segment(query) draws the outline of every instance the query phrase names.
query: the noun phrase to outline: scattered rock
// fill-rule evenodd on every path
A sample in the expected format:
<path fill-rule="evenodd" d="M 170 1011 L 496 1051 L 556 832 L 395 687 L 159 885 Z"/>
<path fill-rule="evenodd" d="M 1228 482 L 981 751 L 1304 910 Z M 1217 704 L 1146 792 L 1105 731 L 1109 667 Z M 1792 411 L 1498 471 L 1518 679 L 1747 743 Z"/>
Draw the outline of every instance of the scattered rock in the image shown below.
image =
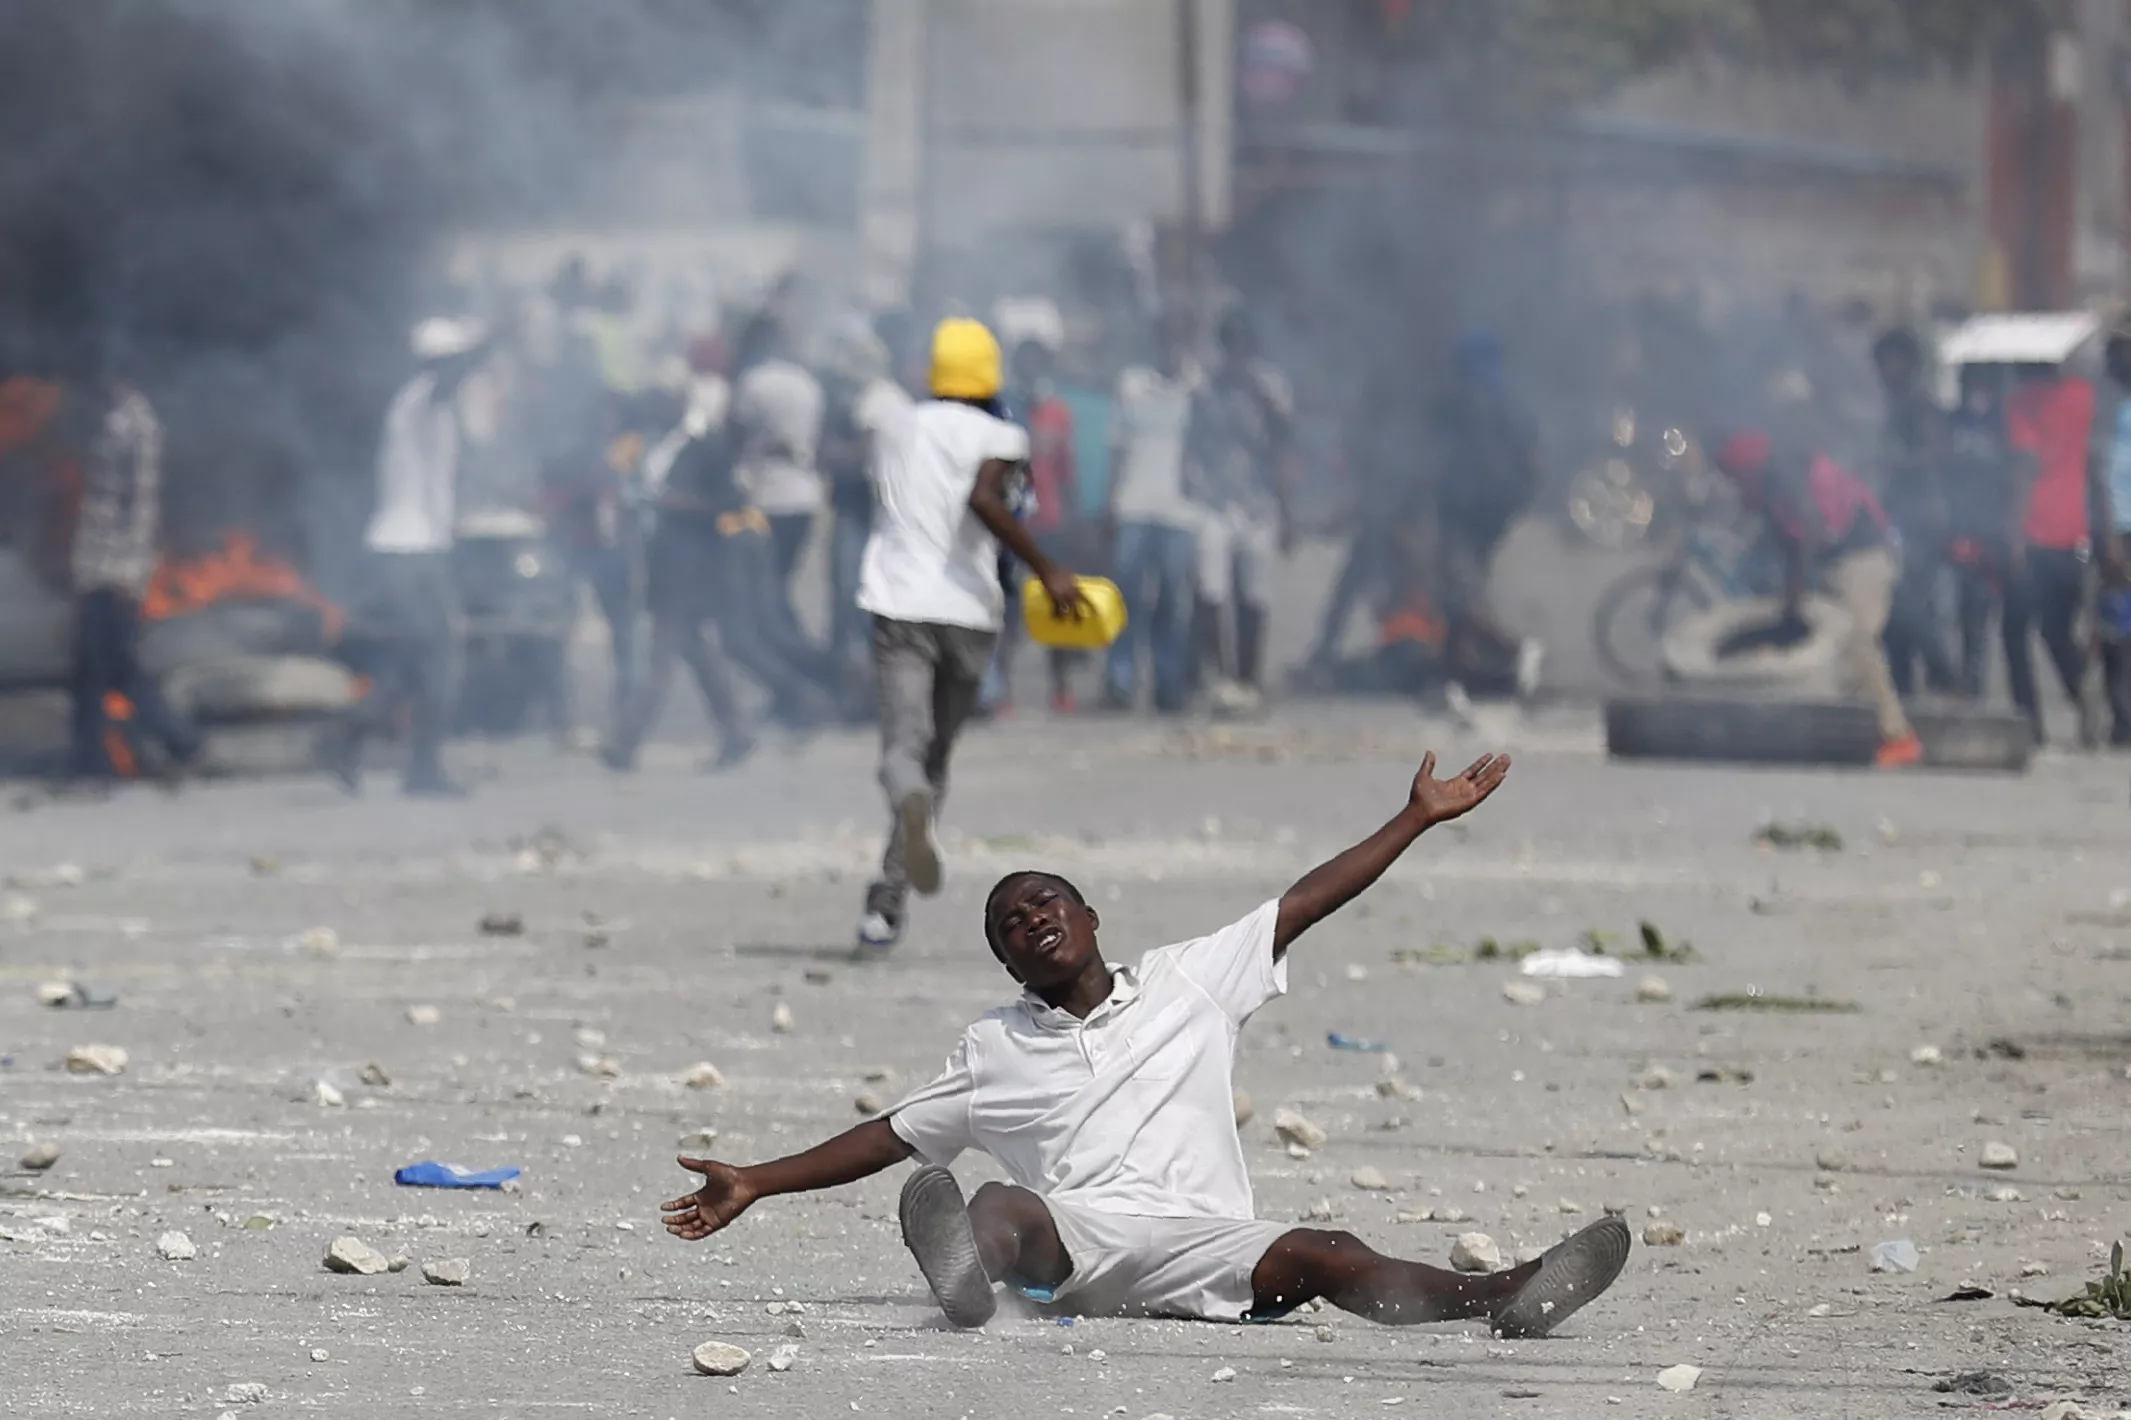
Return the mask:
<path fill-rule="evenodd" d="M 862 1115 L 869 1117 L 880 1115 L 886 1106 L 879 1096 L 871 1092 L 862 1092 L 853 1101 L 855 1109 Z"/>
<path fill-rule="evenodd" d="M 54 980 L 40 984 L 36 991 L 36 998 L 40 1006 L 48 1008 L 63 1008 L 73 999 L 74 987 L 70 981 Z"/>
<path fill-rule="evenodd" d="M 15 925 L 27 924 L 35 920 L 39 912 L 38 904 L 29 896 L 18 894 L 8 894 L 0 898 L 0 920 Z"/>
<path fill-rule="evenodd" d="M 1672 1393 L 1684 1393 L 1694 1390 L 1702 1373 L 1701 1368 L 1687 1363 L 1666 1368 L 1658 1373 L 1657 1382 L 1662 1389 Z"/>
<path fill-rule="evenodd" d="M 2060 1400 L 2044 1408 L 2040 1415 L 2040 1420 L 2090 1420 L 2089 1414 L 2075 1402 L 2068 1400 Z"/>
<path fill-rule="evenodd" d="M 706 1089 L 722 1086 L 725 1082 L 723 1075 L 716 1066 L 708 1062 L 702 1062 L 691 1067 L 682 1078 L 683 1085 L 693 1089 Z"/>
<path fill-rule="evenodd" d="M 1636 1084 L 1641 1090 L 1652 1091 L 1668 1089 L 1675 1083 L 1676 1077 L 1673 1072 L 1663 1066 L 1653 1066 L 1638 1077 Z"/>
<path fill-rule="evenodd" d="M 63 1155 L 58 1147 L 49 1143 L 40 1143 L 33 1146 L 21 1156 L 18 1162 L 21 1169 L 32 1172 L 40 1172 L 51 1169 Z"/>
<path fill-rule="evenodd" d="M 1304 1221 L 1319 1222 L 1327 1222 L 1333 1220 L 1336 1214 L 1332 1201 L 1327 1197 L 1316 1201 L 1305 1209 L 1302 1216 Z"/>
<path fill-rule="evenodd" d="M 2024 1278 L 2031 1278 L 2049 1275 L 2050 1270 L 2047 1264 L 2039 1261 L 2030 1260 L 2020 1264 L 2020 1275 Z"/>
<path fill-rule="evenodd" d="M 1872 1248 L 1870 1258 L 1870 1270 L 1875 1273 L 1914 1272 L 1918 1266 L 1919 1254 L 1913 1241 L 1905 1239 L 1880 1242 Z"/>
<path fill-rule="evenodd" d="M 1821 1149 L 1816 1155 L 1816 1167 L 1827 1172 L 1840 1172 L 1848 1167 L 1847 1156 L 1839 1149 L 1831 1146 Z"/>
<path fill-rule="evenodd" d="M 778 1002 L 771 1013 L 770 1024 L 772 1031 L 778 1033 L 790 1033 L 794 1027 L 794 1017 L 789 1005 L 783 1002 Z"/>
<path fill-rule="evenodd" d="M 1561 1213 L 1567 1215 L 1580 1214 L 1583 1210 L 1582 1205 L 1575 1201 L 1564 1198 L 1558 1201 L 1558 1208 Z"/>
<path fill-rule="evenodd" d="M 752 1361 L 751 1353 L 740 1347 L 720 1342 L 705 1342 L 693 1350 L 693 1364 L 699 1373 L 713 1376 L 730 1377 L 740 1375 Z"/>
<path fill-rule="evenodd" d="M 406 1254 L 396 1254 L 389 1259 L 386 1270 L 393 1274 L 404 1273 L 412 1264 L 412 1258 Z"/>
<path fill-rule="evenodd" d="M 1322 1147 L 1328 1137 L 1325 1131 L 1300 1113 L 1283 1107 L 1275 1112 L 1273 1127 L 1277 1136 L 1290 1146 L 1311 1150 Z"/>
<path fill-rule="evenodd" d="M 778 1373 L 788 1372 L 795 1364 L 799 1349 L 795 1344 L 785 1343 L 775 1347 L 766 1363 L 769 1370 Z"/>
<path fill-rule="evenodd" d="M 1916 1046 L 1910 1053 L 1909 1058 L 1912 1064 L 1921 1067 L 1937 1067 L 1943 1063 L 1943 1055 L 1939 1047 L 1929 1044 Z"/>
<path fill-rule="evenodd" d="M 1685 1238 L 1685 1230 L 1674 1224 L 1661 1222 L 1648 1224 L 1643 1231 L 1642 1240 L 1645 1246 L 1664 1246 L 1669 1247 L 1683 1245 Z"/>
<path fill-rule="evenodd" d="M 324 1363 L 330 1360 L 330 1353 L 324 1348 L 312 1348 L 309 1354 L 311 1361 L 315 1363 Z"/>
<path fill-rule="evenodd" d="M 580 1072 L 595 1078 L 612 1080 L 619 1077 L 623 1071 L 620 1063 L 615 1057 L 590 1054 L 584 1054 L 577 1057 L 576 1066 Z"/>
<path fill-rule="evenodd" d="M 338 955 L 341 945 L 337 930 L 327 926 L 314 926 L 299 933 L 295 939 L 295 945 L 298 951 L 307 956 L 318 958 L 330 958 Z"/>
<path fill-rule="evenodd" d="M 156 1247 L 158 1252 L 164 1259 L 172 1261 L 188 1261 L 197 1257 L 197 1247 L 183 1231 L 171 1231 L 163 1234 L 157 1239 Z"/>
<path fill-rule="evenodd" d="M 343 1107 L 346 1102 L 343 1093 L 329 1081 L 322 1079 L 313 1081 L 311 1096 L 312 1102 L 321 1107 L 330 1108 Z"/>
<path fill-rule="evenodd" d="M 586 1050 L 598 1050 L 606 1045 L 606 1036 L 604 1032 L 591 1027 L 577 1027 L 573 1033 L 573 1038 L 579 1047 Z"/>
<path fill-rule="evenodd" d="M 1983 1398 L 2002 1398 L 2014 1394 L 2014 1386 L 2003 1377 L 1987 1371 L 1971 1371 L 1935 1382 L 1932 1388 L 1937 1393 L 1973 1396 Z"/>
<path fill-rule="evenodd" d="M 1456 1271 L 1476 1273 L 1496 1271 L 1502 1264 L 1500 1249 L 1494 1240 L 1486 1233 L 1468 1232 L 1459 1235 L 1454 1241 L 1450 1255 L 1451 1264 Z"/>
<path fill-rule="evenodd" d="M 1669 985 L 1663 978 L 1653 975 L 1643 977 L 1637 988 L 1636 997 L 1638 1001 L 1646 1003 L 1664 1003 L 1673 1000 L 1673 992 Z"/>
<path fill-rule="evenodd" d="M 1234 1368 L 1225 1366 L 1216 1370 L 1210 1379 L 1216 1383 L 1233 1382 L 1238 1374 Z"/>
<path fill-rule="evenodd" d="M 419 1027 L 433 1027 L 440 1023 L 441 1013 L 435 1005 L 419 1004 L 407 1007 L 406 1018 L 409 1024 Z"/>
<path fill-rule="evenodd" d="M 2011 1170 L 2016 1168 L 2019 1162 L 2018 1153 L 2012 1146 L 2001 1141 L 1989 1141 L 1982 1146 L 1978 1159 L 1979 1167 L 1992 1170 Z"/>
<path fill-rule="evenodd" d="M 1503 999 L 1513 1005 L 1530 1006 L 1539 1004 L 1546 999 L 1546 990 L 1536 983 L 1518 980 L 1504 983 L 1501 989 Z"/>
<path fill-rule="evenodd" d="M 524 920 L 520 914 L 509 912 L 490 912 L 482 917 L 478 924 L 480 934 L 486 936 L 520 936 L 525 930 Z"/>
<path fill-rule="evenodd" d="M 263 1404 L 269 1397 L 270 1392 L 266 1384 L 255 1382 L 231 1384 L 225 1391 L 221 1403 L 226 1404 Z"/>
<path fill-rule="evenodd" d="M 1350 1177 L 1350 1183 L 1356 1189 L 1368 1191 L 1387 1191 L 1391 1185 L 1384 1175 L 1376 1168 L 1365 1165 L 1355 1170 Z"/>
<path fill-rule="evenodd" d="M 684 1135 L 678 1140 L 678 1148 L 689 1155 L 699 1155 L 709 1152 L 715 1145 L 718 1135 L 716 1130 L 708 1128 Z"/>
<path fill-rule="evenodd" d="M 1994 1203 L 2015 1203 L 2024 1201 L 2024 1195 L 2017 1188 L 2001 1185 L 1988 1190 L 1984 1197 L 1986 1201 Z"/>
<path fill-rule="evenodd" d="M 1235 1126 L 1240 1129 L 1252 1120 L 1255 1114 L 1254 1102 L 1249 1094 L 1240 1088 L 1235 1088 L 1232 1095 Z"/>
<path fill-rule="evenodd" d="M 449 1287 L 463 1286 L 470 1278 L 470 1258 L 449 1258 L 423 1262 L 421 1269 L 424 1280 L 431 1285 Z"/>
<path fill-rule="evenodd" d="M 363 1084 L 375 1088 L 385 1088 L 390 1086 L 392 1082 L 388 1073 L 378 1062 L 369 1062 L 363 1068 L 359 1077 Z"/>
<path fill-rule="evenodd" d="M 387 1271 L 389 1267 L 388 1259 L 375 1249 L 352 1236 L 343 1236 L 333 1241 L 324 1260 L 325 1270 L 344 1274 L 375 1275 Z"/>
<path fill-rule="evenodd" d="M 65 1059 L 66 1068 L 70 1073 L 115 1076 L 125 1072 L 129 1059 L 128 1053 L 121 1047 L 97 1044 L 78 1046 L 69 1051 Z"/>
<path fill-rule="evenodd" d="M 1331 1343 L 1337 1338 L 1334 1328 L 1326 1324 L 1319 1324 L 1314 1329 L 1315 1339 L 1321 1343 Z"/>

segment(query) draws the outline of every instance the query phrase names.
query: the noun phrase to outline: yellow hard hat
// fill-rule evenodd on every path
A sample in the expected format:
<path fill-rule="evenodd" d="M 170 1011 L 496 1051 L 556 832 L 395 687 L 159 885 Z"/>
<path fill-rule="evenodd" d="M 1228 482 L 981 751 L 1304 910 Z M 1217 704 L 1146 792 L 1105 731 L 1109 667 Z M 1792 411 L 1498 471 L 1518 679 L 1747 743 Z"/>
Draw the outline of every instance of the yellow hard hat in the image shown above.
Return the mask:
<path fill-rule="evenodd" d="M 941 321 L 934 331 L 930 383 L 934 396 L 949 399 L 989 399 L 997 394 L 1002 384 L 1002 359 L 998 341 L 983 323 L 970 318 L 951 318 Z"/>

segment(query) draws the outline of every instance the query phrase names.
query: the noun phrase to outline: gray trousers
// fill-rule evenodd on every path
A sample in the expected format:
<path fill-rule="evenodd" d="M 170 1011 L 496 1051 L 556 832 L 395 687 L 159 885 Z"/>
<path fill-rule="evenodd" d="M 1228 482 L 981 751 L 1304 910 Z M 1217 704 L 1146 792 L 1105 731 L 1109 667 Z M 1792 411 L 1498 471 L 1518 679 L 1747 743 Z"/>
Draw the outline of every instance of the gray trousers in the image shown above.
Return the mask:
<path fill-rule="evenodd" d="M 868 888 L 867 909 L 901 921 L 910 888 L 896 806 L 913 792 L 930 789 L 936 814 L 945 798 L 952 747 L 976 705 L 997 637 L 995 632 L 942 624 L 905 622 L 877 616 L 873 620 L 873 658 L 882 748 L 879 779 L 889 801 L 891 828 L 879 878 Z"/>

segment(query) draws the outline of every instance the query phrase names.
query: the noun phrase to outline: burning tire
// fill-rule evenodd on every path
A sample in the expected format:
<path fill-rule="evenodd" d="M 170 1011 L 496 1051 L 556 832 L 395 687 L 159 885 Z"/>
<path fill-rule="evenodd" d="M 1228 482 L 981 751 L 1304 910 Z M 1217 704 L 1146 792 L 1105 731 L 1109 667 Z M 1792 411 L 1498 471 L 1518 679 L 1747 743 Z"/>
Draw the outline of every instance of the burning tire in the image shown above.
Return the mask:
<path fill-rule="evenodd" d="M 1807 599 L 1801 613 L 1809 628 L 1807 636 L 1793 646 L 1762 648 L 1746 654 L 1725 656 L 1719 652 L 1737 634 L 1775 620 L 1782 610 L 1779 601 L 1761 598 L 1728 602 L 1678 619 L 1663 632 L 1662 657 L 1667 677 L 1694 691 L 1761 690 L 1798 695 L 1834 695 L 1843 689 L 1845 644 L 1852 623 L 1847 613 L 1835 602 L 1816 597 Z"/>
<path fill-rule="evenodd" d="M 324 615 L 315 607 L 289 599 L 232 599 L 144 625 L 137 652 L 143 668 L 151 675 L 171 675 L 187 665 L 250 657 L 322 656 L 328 647 Z"/>
<path fill-rule="evenodd" d="M 1815 698 L 1731 698 L 1711 694 L 1618 698 L 1605 706 L 1606 747 L 1615 758 L 1862 767 L 1871 764 L 1880 742 L 1873 708 L 1860 702 Z M 2023 773 L 2032 755 L 2032 738 L 2026 723 L 2017 716 L 1976 710 L 1917 712 L 1911 718 L 1925 748 L 1925 764 L 1934 768 Z"/>
<path fill-rule="evenodd" d="M 181 666 L 165 677 L 162 686 L 173 707 L 206 724 L 331 715 L 347 710 L 356 700 L 353 676 L 340 664 L 310 657 L 250 655 Z"/>

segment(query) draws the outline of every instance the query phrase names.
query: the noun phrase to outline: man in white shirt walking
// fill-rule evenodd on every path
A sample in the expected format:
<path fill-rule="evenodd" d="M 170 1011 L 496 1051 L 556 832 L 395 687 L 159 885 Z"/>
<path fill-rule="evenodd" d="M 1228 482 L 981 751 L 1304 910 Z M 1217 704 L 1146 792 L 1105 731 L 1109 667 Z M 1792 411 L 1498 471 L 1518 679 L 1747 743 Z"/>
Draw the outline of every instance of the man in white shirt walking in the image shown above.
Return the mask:
<path fill-rule="evenodd" d="M 1105 707 L 1128 711 L 1136 701 L 1141 641 L 1148 642 L 1157 711 L 1176 714 L 1187 708 L 1192 686 L 1191 642 L 1198 531 L 1207 516 L 1185 493 L 1186 439 L 1201 374 L 1190 356 L 1191 323 L 1181 311 L 1164 312 L 1157 333 L 1157 364 L 1129 366 L 1120 376 L 1112 428 L 1113 451 L 1108 514 L 1114 571 L 1129 610 L 1127 628 L 1107 656 Z"/>
<path fill-rule="evenodd" d="M 799 624 L 790 604 L 790 583 L 803 554 L 816 518 L 826 503 L 826 489 L 816 462 L 826 408 L 824 389 L 814 375 L 793 358 L 791 334 L 780 311 L 758 314 L 742 334 L 732 414 L 741 443 L 738 475 L 741 488 L 769 520 L 776 570 L 783 596 L 780 608 L 795 629 Z"/>
<path fill-rule="evenodd" d="M 1002 361 L 997 340 L 977 321 L 951 318 L 935 330 L 930 385 L 933 399 L 889 415 L 874 438 L 877 506 L 860 573 L 858 605 L 874 617 L 873 655 L 882 743 L 880 778 L 891 808 L 891 827 L 880 876 L 868 889 L 857 938 L 862 949 L 886 950 L 901 939 L 911 889 L 930 896 L 940 888 L 943 869 L 933 831 L 954 743 L 974 707 L 1006 611 L 997 566 L 1001 543 L 1031 569 L 1061 609 L 1077 615 L 1085 608 L 1071 573 L 1051 562 L 1010 510 L 1009 483 L 1029 455 L 1028 435 L 996 412 Z"/>
<path fill-rule="evenodd" d="M 377 461 L 378 504 L 365 534 L 375 607 L 387 645 L 370 691 L 323 747 L 328 769 L 353 793 L 360 788 L 363 746 L 370 736 L 388 730 L 403 705 L 409 710 L 411 748 L 403 788 L 412 797 L 460 797 L 464 792 L 445 772 L 440 755 L 453 704 L 460 611 L 452 564 L 461 435 L 456 401 L 461 384 L 481 363 L 490 347 L 487 331 L 472 320 L 430 319 L 417 326 L 411 343 L 422 367 L 388 405 Z"/>

